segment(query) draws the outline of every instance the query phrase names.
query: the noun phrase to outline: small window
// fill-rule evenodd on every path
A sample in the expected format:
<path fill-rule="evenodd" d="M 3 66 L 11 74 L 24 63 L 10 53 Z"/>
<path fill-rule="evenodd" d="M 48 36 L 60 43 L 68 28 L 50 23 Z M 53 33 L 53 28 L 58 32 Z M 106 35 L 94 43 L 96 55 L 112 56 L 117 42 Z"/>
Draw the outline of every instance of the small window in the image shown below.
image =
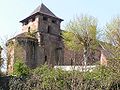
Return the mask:
<path fill-rule="evenodd" d="M 71 57 L 71 67 L 73 64 L 73 59 Z"/>
<path fill-rule="evenodd" d="M 27 25 L 28 23 L 28 21 L 26 21 L 25 20 L 24 25 Z"/>
<path fill-rule="evenodd" d="M 45 59 L 44 64 L 47 64 L 47 56 L 45 56 Z"/>
<path fill-rule="evenodd" d="M 35 16 L 33 19 L 32 17 L 32 22 L 36 21 L 35 20 Z"/>
<path fill-rule="evenodd" d="M 30 32 L 30 27 L 28 27 L 28 32 Z"/>
<path fill-rule="evenodd" d="M 56 24 L 56 20 L 52 20 L 52 23 Z"/>
<path fill-rule="evenodd" d="M 48 32 L 46 33 L 50 33 L 51 29 L 50 25 L 49 27 L 48 25 Z"/>
<path fill-rule="evenodd" d="M 40 34 L 40 42 L 43 46 L 44 42 L 44 35 Z"/>
<path fill-rule="evenodd" d="M 46 21 L 49 19 L 47 17 L 43 17 L 43 20 Z"/>

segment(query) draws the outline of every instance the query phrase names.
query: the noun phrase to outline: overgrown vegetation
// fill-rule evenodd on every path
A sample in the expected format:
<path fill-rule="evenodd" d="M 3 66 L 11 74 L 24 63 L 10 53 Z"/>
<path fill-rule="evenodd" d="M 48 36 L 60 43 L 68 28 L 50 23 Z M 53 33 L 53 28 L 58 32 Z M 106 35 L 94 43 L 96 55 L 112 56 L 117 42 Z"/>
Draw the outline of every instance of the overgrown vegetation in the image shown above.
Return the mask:
<path fill-rule="evenodd" d="M 10 78 L 9 82 L 8 83 L 8 90 L 119 90 L 120 88 L 120 62 L 119 60 L 113 61 L 109 61 L 109 65 L 107 66 L 99 66 L 96 68 L 92 70 L 94 71 L 88 72 L 81 72 L 73 70 L 74 71 L 65 71 L 59 68 L 57 69 L 55 69 L 49 66 L 45 65 L 44 65 L 40 67 L 35 68 L 37 69 L 32 69 L 30 70 L 22 61 L 18 61 L 18 59 L 14 66 L 14 75 L 17 75 L 15 76 Z M 1 88 L 2 88 L 2 84 L 0 87 Z"/>
<path fill-rule="evenodd" d="M 27 64 L 26 66 L 22 60 L 16 60 L 16 63 L 15 61 L 13 68 L 14 66 L 13 74 L 11 75 L 21 76 L 25 76 L 29 74 L 30 70 L 27 66 Z"/>
<path fill-rule="evenodd" d="M 111 66 L 114 64 L 110 64 L 110 66 L 100 66 L 91 72 L 81 72 L 73 70 L 74 71 L 64 71 L 60 69 L 55 69 L 51 67 L 44 65 L 35 69 L 34 69 L 25 75 L 24 76 L 24 72 L 21 72 L 21 73 L 20 77 L 19 74 L 15 77 L 11 77 L 10 81 L 9 82 L 9 90 L 120 90 L 120 73 L 119 73 L 115 71 L 120 69 L 118 68 L 116 68 L 114 72 L 113 68 L 115 67 Z M 119 63 L 120 65 L 120 62 L 118 62 Z"/>

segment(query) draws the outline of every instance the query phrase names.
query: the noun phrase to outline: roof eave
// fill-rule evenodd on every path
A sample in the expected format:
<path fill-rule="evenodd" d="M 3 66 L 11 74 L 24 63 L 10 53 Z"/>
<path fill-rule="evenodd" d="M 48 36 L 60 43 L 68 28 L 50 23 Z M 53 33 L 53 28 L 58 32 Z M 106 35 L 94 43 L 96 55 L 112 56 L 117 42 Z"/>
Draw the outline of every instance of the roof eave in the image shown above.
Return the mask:
<path fill-rule="evenodd" d="M 65 21 L 64 20 L 58 17 L 56 17 L 49 15 L 45 13 L 40 12 L 42 13 L 38 12 L 34 14 L 30 16 L 29 16 L 26 18 L 20 21 L 20 23 L 22 23 L 27 20 L 36 15 L 38 15 L 43 14 L 57 19 L 61 21 Z"/>
<path fill-rule="evenodd" d="M 36 15 L 38 15 L 38 13 L 34 13 L 36 14 L 31 15 L 24 19 L 18 22 L 22 23 L 27 20 L 31 18 Z"/>

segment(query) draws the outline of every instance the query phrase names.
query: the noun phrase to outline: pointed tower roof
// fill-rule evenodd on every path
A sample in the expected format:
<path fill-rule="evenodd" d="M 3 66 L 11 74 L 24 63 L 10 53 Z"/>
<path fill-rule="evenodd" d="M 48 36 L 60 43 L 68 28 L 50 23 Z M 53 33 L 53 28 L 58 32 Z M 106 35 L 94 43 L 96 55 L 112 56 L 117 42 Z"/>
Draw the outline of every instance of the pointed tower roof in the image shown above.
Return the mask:
<path fill-rule="evenodd" d="M 61 19 L 54 14 L 42 3 L 42 4 L 37 7 L 31 14 L 31 15 L 24 19 L 19 22 L 23 22 L 28 19 L 35 15 L 39 14 L 43 14 L 49 16 L 60 20 L 63 21 L 63 19 Z"/>
<path fill-rule="evenodd" d="M 37 7 L 31 14 L 32 15 L 39 12 L 40 13 L 41 13 L 55 17 L 57 17 L 46 7 L 43 3 Z"/>

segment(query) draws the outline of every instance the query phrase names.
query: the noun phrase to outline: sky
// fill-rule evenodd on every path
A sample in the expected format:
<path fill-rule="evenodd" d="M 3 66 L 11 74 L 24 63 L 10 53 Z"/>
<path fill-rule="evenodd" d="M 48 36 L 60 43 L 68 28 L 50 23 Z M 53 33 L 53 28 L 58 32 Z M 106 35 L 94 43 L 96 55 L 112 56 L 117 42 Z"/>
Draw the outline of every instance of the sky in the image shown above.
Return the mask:
<path fill-rule="evenodd" d="M 42 3 L 43 3 L 57 16 L 65 20 L 62 23 L 61 28 L 64 29 L 64 26 L 72 19 L 77 16 L 80 16 L 81 14 L 85 14 L 96 17 L 98 20 L 99 27 L 100 26 L 104 26 L 106 22 L 108 22 L 114 17 L 120 15 L 120 0 L 41 0 L 43 1 L 39 0 L 1 0 L 0 3 L 0 39 L 8 39 L 14 36 L 20 32 L 21 30 L 21 25 L 22 25 L 19 21 L 27 17 L 36 7 Z"/>

